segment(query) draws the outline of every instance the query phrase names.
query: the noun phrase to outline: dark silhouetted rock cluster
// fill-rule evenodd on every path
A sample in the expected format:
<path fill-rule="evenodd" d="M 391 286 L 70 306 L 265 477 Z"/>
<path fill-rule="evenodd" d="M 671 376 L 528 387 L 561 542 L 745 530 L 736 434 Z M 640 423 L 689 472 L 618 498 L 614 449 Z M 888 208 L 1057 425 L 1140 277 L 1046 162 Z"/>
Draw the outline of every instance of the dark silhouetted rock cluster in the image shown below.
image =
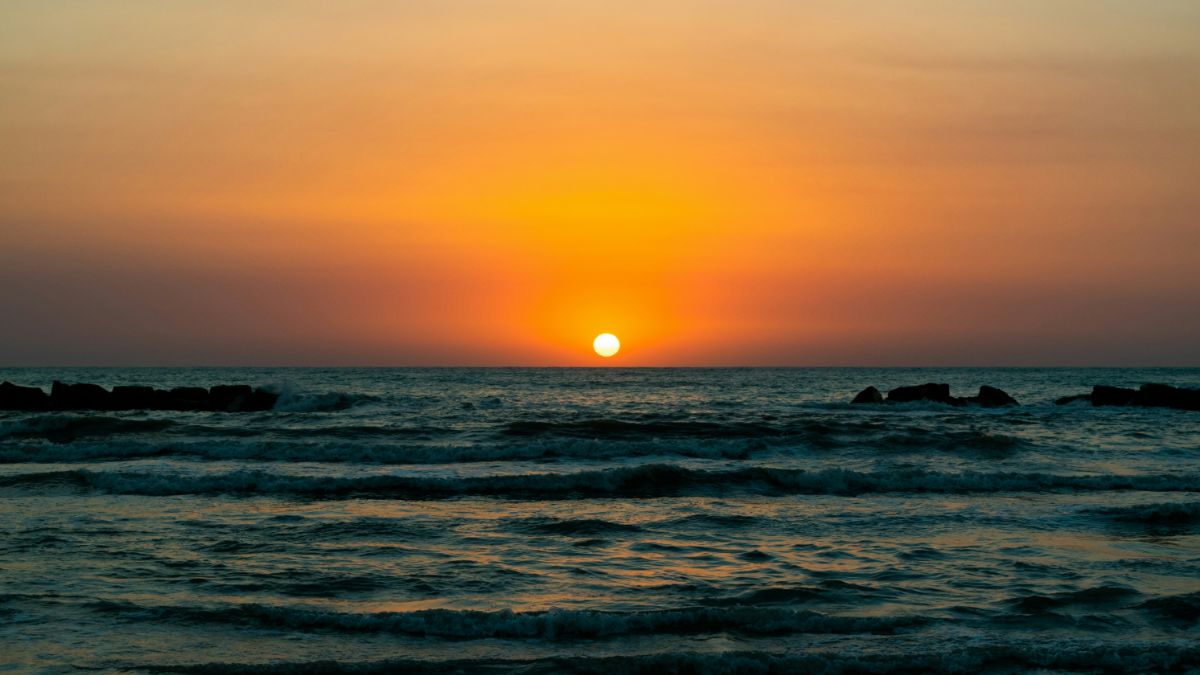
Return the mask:
<path fill-rule="evenodd" d="M 233 385 L 215 386 L 210 389 L 195 387 L 183 387 L 166 390 L 155 389 L 145 386 L 116 386 L 110 391 L 96 384 L 66 384 L 55 380 L 49 396 L 41 388 L 20 386 L 7 382 L 0 383 L 0 410 L 42 411 L 93 410 L 153 410 L 246 412 L 271 410 L 278 399 L 278 394 L 245 385 Z"/>
<path fill-rule="evenodd" d="M 18 386 L 6 381 L 0 384 L 0 409 L 13 410 L 45 410 L 49 408 L 49 397 L 41 388 Z"/>
<path fill-rule="evenodd" d="M 1091 393 L 1064 397 L 1055 401 L 1059 406 L 1078 401 L 1088 401 L 1094 406 L 1118 406 L 1161 407 L 1200 411 L 1200 389 L 1190 389 L 1161 384 L 1145 384 L 1137 389 L 1100 385 L 1094 386 Z"/>
<path fill-rule="evenodd" d="M 889 391 L 885 399 L 875 387 L 868 387 L 857 395 L 852 402 L 860 404 L 873 403 L 900 403 L 922 401 L 930 401 L 956 406 L 963 406 L 973 404 L 985 407 L 998 407 L 1020 405 L 1015 399 L 1000 389 L 985 385 L 980 388 L 978 395 L 969 397 L 956 397 L 951 395 L 949 385 L 944 383 L 927 383 L 920 385 L 898 387 Z"/>

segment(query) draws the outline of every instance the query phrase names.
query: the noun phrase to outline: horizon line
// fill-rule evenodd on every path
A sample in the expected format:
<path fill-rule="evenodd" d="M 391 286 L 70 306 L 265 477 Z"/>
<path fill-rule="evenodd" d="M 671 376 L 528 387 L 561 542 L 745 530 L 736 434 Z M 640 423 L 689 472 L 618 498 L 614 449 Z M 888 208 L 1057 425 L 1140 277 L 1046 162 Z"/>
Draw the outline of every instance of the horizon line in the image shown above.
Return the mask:
<path fill-rule="evenodd" d="M 308 369 L 316 370 L 329 369 L 377 369 L 381 370 L 418 369 L 454 369 L 501 370 L 508 369 L 571 370 L 575 369 L 602 370 L 668 370 L 691 369 L 726 370 L 759 370 L 874 369 L 1114 369 L 1175 369 L 1179 370 L 1200 369 L 1200 364 L 1190 365 L 1157 364 L 1151 365 L 1048 365 L 1040 364 L 1018 365 L 633 365 L 478 365 L 458 364 L 394 365 L 298 365 L 260 364 L 122 365 L 106 365 L 59 364 L 55 365 L 0 365 L 0 370 L 77 369 Z"/>

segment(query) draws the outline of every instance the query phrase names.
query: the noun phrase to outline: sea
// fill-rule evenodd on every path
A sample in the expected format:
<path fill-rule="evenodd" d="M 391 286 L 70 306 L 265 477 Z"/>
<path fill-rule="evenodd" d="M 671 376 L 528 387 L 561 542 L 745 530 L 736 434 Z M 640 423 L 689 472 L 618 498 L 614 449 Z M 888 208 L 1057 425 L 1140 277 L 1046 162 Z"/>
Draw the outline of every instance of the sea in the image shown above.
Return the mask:
<path fill-rule="evenodd" d="M 269 412 L 0 412 L 0 668 L 10 672 L 257 673 L 553 673 L 1200 672 L 1200 412 L 1053 403 L 1101 384 L 1136 386 L 1149 381 L 1200 388 L 1199 369 L 474 369 L 0 369 L 0 379 L 47 389 L 54 380 L 163 387 L 250 383 L 282 393 Z M 858 390 L 945 381 L 962 397 L 987 383 L 1019 399 L 1020 407 L 984 409 L 937 404 L 851 405 Z"/>

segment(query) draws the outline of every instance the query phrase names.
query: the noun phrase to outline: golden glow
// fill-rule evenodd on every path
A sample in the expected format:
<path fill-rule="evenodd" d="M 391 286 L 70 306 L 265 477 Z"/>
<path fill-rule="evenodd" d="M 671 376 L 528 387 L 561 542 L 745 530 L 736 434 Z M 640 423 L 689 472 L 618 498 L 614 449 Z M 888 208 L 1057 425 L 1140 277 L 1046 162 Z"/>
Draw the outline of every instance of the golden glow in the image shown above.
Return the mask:
<path fill-rule="evenodd" d="M 620 349 L 620 343 L 617 337 L 610 333 L 602 333 L 595 338 L 593 342 L 593 349 L 599 355 L 606 358 L 614 356 Z"/>
<path fill-rule="evenodd" d="M 308 3 L 78 3 L 12 0 L 0 4 L 0 287 L 26 290 L 0 294 L 0 352 L 8 363 L 463 365 L 596 365 L 585 336 L 602 327 L 626 339 L 621 365 L 841 365 L 1198 362 L 1200 314 L 1191 310 L 1200 280 L 1200 189 L 1200 88 L 1200 2 L 959 2 L 935 0 L 860 3 L 510 0 Z"/>

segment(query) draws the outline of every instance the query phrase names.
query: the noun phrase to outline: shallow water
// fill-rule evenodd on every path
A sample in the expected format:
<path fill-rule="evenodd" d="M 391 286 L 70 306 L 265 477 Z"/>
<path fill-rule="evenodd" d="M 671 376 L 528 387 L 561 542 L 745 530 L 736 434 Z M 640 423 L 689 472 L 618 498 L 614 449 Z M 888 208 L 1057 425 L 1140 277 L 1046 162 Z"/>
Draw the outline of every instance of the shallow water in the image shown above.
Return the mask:
<path fill-rule="evenodd" d="M 553 672 L 770 671 L 1184 670 L 1200 667 L 1200 412 L 1052 405 L 1056 397 L 1087 391 L 1092 384 L 1200 386 L 1200 370 L 935 369 L 31 369 L 0 371 L 0 379 L 48 388 L 52 380 L 155 385 L 271 384 L 285 392 L 276 411 L 247 413 L 0 413 L 0 660 L 22 670 L 74 672 L 74 667 L 159 672 L 470 670 Z M 929 381 L 949 382 L 958 396 L 990 383 L 1011 393 L 1024 405 L 1009 409 L 952 408 L 936 404 L 853 406 L 846 402 L 867 384 L 886 388 Z"/>

